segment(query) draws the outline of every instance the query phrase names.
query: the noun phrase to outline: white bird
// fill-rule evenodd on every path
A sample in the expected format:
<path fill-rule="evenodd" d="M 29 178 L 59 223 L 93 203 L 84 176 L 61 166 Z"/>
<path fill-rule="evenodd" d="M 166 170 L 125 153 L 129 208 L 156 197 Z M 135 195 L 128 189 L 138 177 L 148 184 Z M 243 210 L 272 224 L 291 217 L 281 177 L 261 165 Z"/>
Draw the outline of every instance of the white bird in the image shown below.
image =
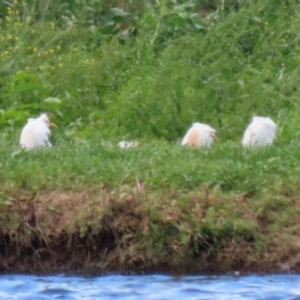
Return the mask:
<path fill-rule="evenodd" d="M 138 147 L 139 143 L 138 141 L 128 141 L 122 140 L 124 141 L 120 141 L 118 144 L 119 147 L 123 149 L 127 149 L 134 148 Z"/>
<path fill-rule="evenodd" d="M 197 123 L 193 123 L 192 127 L 190 128 L 184 137 L 182 141 L 181 145 L 186 145 L 192 147 L 209 147 L 213 142 L 213 140 L 217 140 L 217 138 L 215 134 L 216 130 L 210 126 L 202 123 L 196 122 Z"/>
<path fill-rule="evenodd" d="M 251 146 L 258 146 L 271 145 L 273 142 L 275 138 L 276 134 L 276 125 L 273 121 L 273 120 L 268 117 L 262 117 L 256 116 L 254 117 L 253 117 L 252 121 L 248 126 L 245 131 L 243 138 L 242 143 L 244 147 Z"/>
<path fill-rule="evenodd" d="M 52 145 L 49 140 L 51 132 L 50 131 L 50 127 L 56 127 L 57 129 L 57 126 L 49 121 L 50 114 L 49 116 L 45 113 L 36 118 L 29 118 L 27 123 L 24 127 L 21 134 L 20 139 L 20 144 L 22 148 L 28 149 L 32 149 L 38 147 L 44 147 L 46 146 L 51 147 Z"/>

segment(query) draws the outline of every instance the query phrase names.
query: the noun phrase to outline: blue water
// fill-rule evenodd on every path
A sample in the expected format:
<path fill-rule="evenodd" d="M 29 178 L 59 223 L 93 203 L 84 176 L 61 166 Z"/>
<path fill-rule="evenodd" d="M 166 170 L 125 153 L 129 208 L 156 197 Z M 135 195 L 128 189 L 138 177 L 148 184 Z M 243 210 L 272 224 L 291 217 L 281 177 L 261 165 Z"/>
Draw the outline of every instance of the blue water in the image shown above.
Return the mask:
<path fill-rule="evenodd" d="M 108 299 L 150 299 L 170 299 L 174 300 L 197 299 L 201 300 L 214 299 L 220 300 L 231 299 L 266 299 L 275 300 L 287 299 L 300 300 L 300 275 L 289 275 L 243 276 L 239 277 L 223 276 L 187 276 L 176 278 L 170 276 L 158 275 L 136 276 L 123 276 L 119 275 L 94 277 L 88 278 L 76 276 L 66 276 L 62 275 L 52 276 L 8 275 L 2 275 L 0 278 L 0 299 L 36 300 L 43 299 L 99 299 L 103 300 Z"/>

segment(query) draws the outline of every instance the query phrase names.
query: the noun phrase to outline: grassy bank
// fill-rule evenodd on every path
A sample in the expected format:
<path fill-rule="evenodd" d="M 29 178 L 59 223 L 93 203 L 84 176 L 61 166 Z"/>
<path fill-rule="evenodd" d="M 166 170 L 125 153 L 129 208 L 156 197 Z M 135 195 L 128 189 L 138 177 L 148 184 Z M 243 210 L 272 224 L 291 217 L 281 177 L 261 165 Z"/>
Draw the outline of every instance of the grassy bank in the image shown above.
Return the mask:
<path fill-rule="evenodd" d="M 1 210 L 1 271 L 53 272 L 57 271 L 102 272 L 114 271 L 125 272 L 155 271 L 176 272 L 224 272 L 238 270 L 246 272 L 253 271 L 299 271 L 298 249 L 299 219 L 299 156 L 298 145 L 286 146 L 276 146 L 265 149 L 245 150 L 237 143 L 227 143 L 216 145 L 210 149 L 198 150 L 185 149 L 174 143 L 158 142 L 146 144 L 131 151 L 120 150 L 115 144 L 108 146 L 95 141 L 87 144 L 62 144 L 44 151 L 20 152 L 11 146 L 1 146 L 1 175 Z"/>
<path fill-rule="evenodd" d="M 0 270 L 4 272 L 15 271 L 54 272 L 163 271 L 170 272 L 285 271 L 299 271 L 299 150 L 299 93 L 298 82 L 300 49 L 298 44 L 300 15 L 297 1 L 192 1 L 119 1 L 114 2 L 96 1 L 70 1 L 43 4 L 27 1 L 8 1 L 0 5 L 0 56 L 1 60 L 0 91 Z M 53 121 L 60 127 L 52 132 L 53 148 L 26 152 L 19 149 L 18 138 L 27 118 L 45 111 L 55 113 Z M 241 140 L 246 125 L 254 114 L 271 116 L 278 125 L 277 139 L 272 147 L 260 149 L 242 149 Z M 220 141 L 208 149 L 187 149 L 180 146 L 180 140 L 193 121 L 209 123 L 216 129 Z M 127 151 L 117 148 L 117 142 L 124 139 L 139 139 L 141 147 Z"/>

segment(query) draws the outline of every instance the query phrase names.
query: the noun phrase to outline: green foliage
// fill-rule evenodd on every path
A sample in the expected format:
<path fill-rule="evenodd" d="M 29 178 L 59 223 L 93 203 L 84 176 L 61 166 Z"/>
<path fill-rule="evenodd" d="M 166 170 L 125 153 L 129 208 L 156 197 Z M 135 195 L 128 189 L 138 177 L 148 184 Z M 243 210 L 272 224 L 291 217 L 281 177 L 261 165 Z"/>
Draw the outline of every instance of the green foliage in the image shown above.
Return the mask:
<path fill-rule="evenodd" d="M 0 78 L 0 125 L 1 131 L 17 135 L 28 117 L 33 117 L 44 111 L 53 112 L 60 129 L 53 139 L 79 140 L 88 142 L 99 138 L 116 140 L 121 138 L 162 139 L 169 141 L 179 141 L 193 121 L 198 121 L 211 124 L 215 128 L 222 144 L 227 139 L 239 144 L 244 129 L 253 115 L 269 115 L 278 125 L 277 145 L 281 146 L 298 143 L 300 127 L 298 100 L 299 96 L 297 77 L 299 72 L 298 61 L 300 50 L 298 46 L 299 8 L 297 1 L 200 1 L 72 1 L 56 1 L 24 1 L 5 2 L 0 8 L 3 16 L 0 25 L 0 55 L 3 67 Z M 230 176 L 225 169 L 222 175 L 225 186 L 232 186 L 240 177 L 239 173 Z M 50 98 L 60 100 L 55 102 L 45 100 Z M 226 163 L 229 169 L 231 163 L 229 158 Z"/>
<path fill-rule="evenodd" d="M 168 140 L 176 140 L 181 137 L 193 121 L 209 123 L 217 129 L 219 136 L 225 139 L 239 140 L 246 125 L 254 114 L 271 116 L 280 125 L 278 140 L 287 143 L 297 141 L 298 112 L 297 63 L 299 52 L 297 45 L 299 16 L 297 1 L 285 3 L 269 0 L 262 3 L 258 1 L 249 2 L 235 1 L 145 1 L 140 5 L 134 2 L 121 1 L 110 4 L 104 1 L 72 1 L 52 2 L 15 2 L 1 8 L 5 17 L 1 22 L 1 39 L 0 54 L 3 61 L 3 70 L 0 80 L 2 120 L 1 125 L 6 131 L 11 126 L 20 126 L 25 117 L 32 116 L 46 110 L 54 112 L 63 128 L 74 127 L 66 132 L 90 138 L 100 127 L 103 135 L 164 138 Z M 47 106 L 44 101 L 48 96 L 62 100 L 58 106 Z"/>

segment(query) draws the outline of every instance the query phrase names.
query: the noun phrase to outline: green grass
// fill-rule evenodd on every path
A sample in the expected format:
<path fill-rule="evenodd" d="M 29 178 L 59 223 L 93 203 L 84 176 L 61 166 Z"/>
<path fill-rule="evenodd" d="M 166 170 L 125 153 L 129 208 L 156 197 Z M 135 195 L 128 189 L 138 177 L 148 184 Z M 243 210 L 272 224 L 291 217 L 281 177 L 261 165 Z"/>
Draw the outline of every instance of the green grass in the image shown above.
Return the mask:
<path fill-rule="evenodd" d="M 219 186 L 223 192 L 250 193 L 258 194 L 268 190 L 272 193 L 287 193 L 291 190 L 297 191 L 299 179 L 298 175 L 300 168 L 299 163 L 300 157 L 298 144 L 290 145 L 279 144 L 270 147 L 254 149 L 244 149 L 240 142 L 221 141 L 206 149 L 191 149 L 180 146 L 180 142 L 170 142 L 151 140 L 143 140 L 139 148 L 128 150 L 122 150 L 117 145 L 118 139 L 107 140 L 95 139 L 72 141 L 65 141 L 58 138 L 56 142 L 52 148 L 29 151 L 20 150 L 17 145 L 7 142 L 8 136 L 2 138 L 0 163 L 2 176 L 2 184 L 12 184 L 16 189 L 23 188 L 32 191 L 75 188 L 79 186 L 84 187 L 96 187 L 102 184 L 118 189 L 125 185 L 134 185 L 137 177 L 151 190 L 169 191 L 175 189 L 186 191 L 198 189 L 200 184 L 205 183 L 211 187 Z"/>
<path fill-rule="evenodd" d="M 132 138 L 163 139 L 176 142 L 192 122 L 197 121 L 211 124 L 216 129 L 221 138 L 235 140 L 240 137 L 246 125 L 254 114 L 271 116 L 279 126 L 279 139 L 288 144 L 299 138 L 299 110 L 298 106 L 299 92 L 297 81 L 299 48 L 297 44 L 299 18 L 297 1 L 290 1 L 286 4 L 270 0 L 266 2 L 257 1 L 241 5 L 239 10 L 233 9 L 234 1 L 228 2 L 225 11 L 220 1 L 220 10 L 213 11 L 205 1 L 191 1 L 192 7 L 179 6 L 183 1 L 171 4 L 161 0 L 161 7 L 154 6 L 144 10 L 135 21 L 114 17 L 115 27 L 109 33 L 106 23 L 101 23 L 97 18 L 104 18 L 108 22 L 104 3 L 86 9 L 84 0 L 77 3 L 70 0 L 68 5 L 51 4 L 48 12 L 26 2 L 15 5 L 13 9 L 2 11 L 7 18 L 2 19 L 0 28 L 1 38 L 0 55 L 3 67 L 0 79 L 0 128 L 4 131 L 19 131 L 28 118 L 44 111 L 53 111 L 61 131 L 70 138 L 89 137 L 97 132 L 107 139 L 113 136 L 128 136 Z M 130 32 L 136 30 L 137 34 L 124 39 L 124 28 Z M 62 100 L 58 103 L 45 102 L 48 97 L 55 97 Z M 196 13 L 202 6 L 208 15 L 202 16 Z M 65 7 L 73 8 L 74 14 L 66 11 Z M 125 1 L 133 14 L 137 12 Z M 211 5 L 217 5 L 215 0 Z M 44 18 L 38 17 L 44 13 Z"/>

